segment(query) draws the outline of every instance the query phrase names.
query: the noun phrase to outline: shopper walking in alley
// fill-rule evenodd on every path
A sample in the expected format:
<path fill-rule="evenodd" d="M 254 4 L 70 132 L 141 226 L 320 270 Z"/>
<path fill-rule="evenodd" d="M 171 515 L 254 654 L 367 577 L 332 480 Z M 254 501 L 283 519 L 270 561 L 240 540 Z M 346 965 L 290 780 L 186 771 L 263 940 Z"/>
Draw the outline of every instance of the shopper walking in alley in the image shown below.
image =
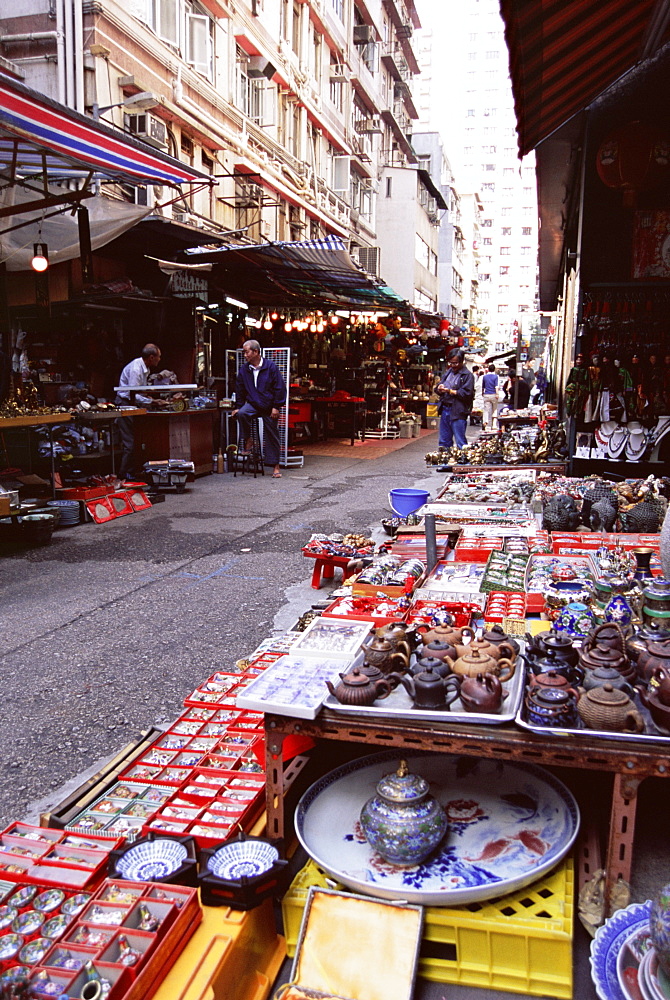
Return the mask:
<path fill-rule="evenodd" d="M 280 457 L 279 412 L 286 399 L 286 387 L 282 376 L 274 362 L 262 357 L 260 344 L 255 340 L 248 340 L 243 344 L 244 362 L 241 366 L 238 374 L 235 393 L 238 406 L 232 413 L 238 420 L 246 452 L 251 451 L 252 444 L 251 421 L 257 417 L 263 421 L 263 441 L 265 462 L 274 466 L 273 478 L 281 478 L 279 462 Z"/>
<path fill-rule="evenodd" d="M 474 398 L 474 377 L 464 364 L 464 352 L 458 348 L 453 348 L 447 356 L 448 369 L 438 384 L 436 390 L 439 398 L 438 411 L 440 416 L 439 437 L 439 448 L 449 449 L 455 441 L 458 448 L 466 447 L 466 429 L 468 416 L 472 409 Z"/>
<path fill-rule="evenodd" d="M 483 430 L 497 429 L 498 391 L 499 378 L 495 371 L 495 365 L 490 363 L 482 379 L 483 411 Z"/>

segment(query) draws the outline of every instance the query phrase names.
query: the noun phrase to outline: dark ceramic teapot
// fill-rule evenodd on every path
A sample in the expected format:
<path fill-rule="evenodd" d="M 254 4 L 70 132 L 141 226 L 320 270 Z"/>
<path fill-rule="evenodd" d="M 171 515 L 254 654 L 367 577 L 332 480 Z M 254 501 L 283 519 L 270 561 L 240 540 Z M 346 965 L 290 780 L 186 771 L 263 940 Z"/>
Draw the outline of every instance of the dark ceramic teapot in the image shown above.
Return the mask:
<path fill-rule="evenodd" d="M 587 671 L 583 684 L 583 688 L 588 691 L 594 688 L 601 687 L 609 683 L 614 689 L 623 691 L 628 697 L 632 698 L 634 694 L 634 690 L 623 675 L 615 668 L 611 666 L 602 665 Z"/>
<path fill-rule="evenodd" d="M 614 649 L 621 653 L 625 653 L 625 647 L 626 637 L 622 628 L 615 622 L 604 622 L 594 628 L 582 645 L 582 650 L 588 650 L 596 646 Z"/>
<path fill-rule="evenodd" d="M 430 669 L 444 677 L 448 676 L 452 672 L 447 660 L 438 659 L 437 657 L 421 657 L 410 665 L 410 672 L 413 676 L 425 670 Z"/>
<path fill-rule="evenodd" d="M 501 644 L 505 643 L 512 647 L 517 656 L 520 650 L 519 644 L 513 637 L 509 636 L 499 624 L 494 624 L 491 628 L 483 633 L 481 637 L 484 641 L 500 646 Z"/>
<path fill-rule="evenodd" d="M 663 667 L 670 668 L 670 640 L 665 640 L 661 642 L 648 642 L 646 650 L 639 655 L 637 663 L 638 674 L 642 680 L 648 680 L 656 667 Z"/>
<path fill-rule="evenodd" d="M 620 732 L 641 733 L 644 729 L 644 720 L 640 714 L 635 708 L 634 704 L 624 691 L 614 689 L 610 683 L 603 686 L 591 689 L 585 693 L 578 703 L 578 712 L 584 723 L 591 729 L 612 732 Z"/>
<path fill-rule="evenodd" d="M 551 630 L 532 636 L 526 632 L 527 648 L 526 646 L 527 656 L 532 659 L 543 657 L 550 652 L 554 654 L 559 659 L 572 666 L 576 666 L 578 662 L 578 652 L 570 638 L 562 632 Z"/>
<path fill-rule="evenodd" d="M 541 727 L 562 728 L 574 728 L 578 723 L 577 705 L 578 700 L 573 689 L 531 687 L 526 691 L 525 702 L 525 711 L 528 722 Z"/>
<path fill-rule="evenodd" d="M 625 654 L 615 647 L 602 646 L 598 644 L 589 646 L 585 643 L 580 654 L 580 666 L 587 670 L 591 670 L 601 667 L 608 667 L 613 668 L 621 673 L 632 672 L 634 673 Z"/>
<path fill-rule="evenodd" d="M 649 642 L 662 642 L 670 638 L 670 631 L 654 623 L 640 625 L 626 640 L 626 652 L 632 662 L 637 664 L 640 654 L 647 651 Z"/>
<path fill-rule="evenodd" d="M 408 665 L 408 657 L 401 651 L 394 651 L 393 645 L 386 639 L 376 637 L 362 647 L 365 657 L 366 662 L 375 665 L 386 674 L 397 669 L 406 670 Z"/>
<path fill-rule="evenodd" d="M 417 653 L 422 658 L 436 658 L 445 661 L 447 657 L 454 659 L 458 656 L 457 647 L 449 642 L 434 640 L 432 642 L 426 643 L 422 646 L 418 648 Z"/>
<path fill-rule="evenodd" d="M 545 689 L 550 688 L 568 690 L 578 697 L 578 692 L 573 688 L 570 680 L 563 674 L 555 670 L 549 670 L 544 672 L 534 673 L 529 673 L 530 687 L 532 688 L 536 687 Z"/>
<path fill-rule="evenodd" d="M 552 647 L 547 650 L 543 651 L 536 650 L 527 655 L 521 654 L 531 674 L 537 675 L 549 672 L 561 674 L 572 684 L 580 684 L 584 678 L 584 670 L 580 667 L 567 661 Z"/>
<path fill-rule="evenodd" d="M 374 701 L 387 697 L 392 688 L 388 680 L 384 678 L 375 682 L 361 672 L 358 667 L 354 667 L 352 671 L 346 674 L 340 674 L 341 681 L 335 687 L 330 681 L 326 681 L 326 685 L 331 694 L 344 705 L 363 706 L 371 705 Z"/>
<path fill-rule="evenodd" d="M 459 695 L 460 682 L 458 678 L 452 675 L 444 678 L 430 667 L 412 677 L 391 675 L 389 679 L 397 679 L 403 685 L 410 696 L 416 708 L 435 709 L 447 708 Z"/>
<path fill-rule="evenodd" d="M 493 673 L 478 674 L 474 677 L 463 677 L 460 688 L 460 699 L 465 711 L 492 714 L 499 711 L 508 692 L 503 690 L 500 680 Z"/>

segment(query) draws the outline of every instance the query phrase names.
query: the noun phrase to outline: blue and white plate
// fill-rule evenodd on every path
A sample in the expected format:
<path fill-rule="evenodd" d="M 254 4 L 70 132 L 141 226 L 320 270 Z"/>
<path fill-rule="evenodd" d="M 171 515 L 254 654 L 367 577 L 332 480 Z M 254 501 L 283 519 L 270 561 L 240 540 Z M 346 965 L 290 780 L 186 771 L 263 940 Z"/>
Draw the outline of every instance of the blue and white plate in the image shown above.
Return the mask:
<path fill-rule="evenodd" d="M 131 848 L 118 858 L 116 865 L 117 870 L 123 878 L 133 881 L 150 881 L 160 878 L 164 878 L 175 873 L 188 857 L 188 852 L 185 846 L 177 841 L 160 838 L 152 841 L 146 841 Z"/>
<path fill-rule="evenodd" d="M 571 848 L 579 828 L 579 810 L 569 790 L 550 773 L 534 765 L 438 754 L 410 755 L 389 751 L 340 766 L 311 786 L 299 802 L 296 814 L 296 831 L 303 847 L 317 864 L 350 889 L 380 898 L 399 899 L 426 905 L 458 905 L 500 896 L 535 882 L 556 865 Z M 448 831 L 440 846 L 420 866 L 402 867 L 385 862 L 367 843 L 359 823 L 360 809 L 375 792 L 380 777 L 396 769 L 401 755 L 405 757 L 411 772 L 423 776 L 448 816 Z"/>
<path fill-rule="evenodd" d="M 265 842 L 248 840 L 235 842 L 225 845 L 215 852 L 207 861 L 207 866 L 210 872 L 217 877 L 230 880 L 261 875 L 270 870 L 279 857 L 277 849 Z"/>
<path fill-rule="evenodd" d="M 591 974 L 598 996 L 603 1000 L 626 1000 L 626 995 L 619 981 L 617 970 L 620 952 L 628 940 L 648 923 L 651 905 L 651 900 L 641 904 L 632 904 L 624 909 L 618 911 L 599 928 L 591 944 L 590 954 Z"/>

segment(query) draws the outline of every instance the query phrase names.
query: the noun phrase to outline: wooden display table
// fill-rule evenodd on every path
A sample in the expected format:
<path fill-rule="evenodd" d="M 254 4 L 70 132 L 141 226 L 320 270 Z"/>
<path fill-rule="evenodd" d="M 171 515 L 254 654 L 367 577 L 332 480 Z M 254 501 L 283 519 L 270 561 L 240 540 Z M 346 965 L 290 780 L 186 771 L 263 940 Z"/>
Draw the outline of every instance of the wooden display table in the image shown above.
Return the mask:
<path fill-rule="evenodd" d="M 186 409 L 182 412 L 166 411 L 149 411 L 135 424 L 135 458 L 140 469 L 146 461 L 159 461 L 169 459 L 180 459 L 194 462 L 196 476 L 212 473 L 213 437 L 214 418 L 218 418 L 218 409 Z"/>
<path fill-rule="evenodd" d="M 404 719 L 401 725 L 395 720 L 356 721 L 354 717 L 323 709 L 314 721 L 269 714 L 265 716 L 267 786 L 267 834 L 274 840 L 281 840 L 285 833 L 284 798 L 284 772 L 282 762 L 282 743 L 290 735 L 308 736 L 316 740 L 334 740 L 358 743 L 377 749 L 398 746 L 407 752 L 421 750 L 504 760 L 518 760 L 546 766 L 613 772 L 614 777 L 605 868 L 607 911 L 611 910 L 611 890 L 619 879 L 630 882 L 633 858 L 637 790 L 642 781 L 650 776 L 670 778 L 670 764 L 664 744 L 638 743 L 584 736 L 537 735 L 530 732 L 523 732 L 512 724 L 497 726 L 453 724 L 423 724 L 410 718 Z"/>
<path fill-rule="evenodd" d="M 64 413 L 53 413 L 30 415 L 25 415 L 14 417 L 0 417 L 0 434 L 5 430 L 28 429 L 43 426 L 48 428 L 50 444 L 50 460 L 52 491 L 52 497 L 55 498 L 55 459 L 53 447 L 53 425 L 69 423 L 73 418 L 69 412 Z"/>
<path fill-rule="evenodd" d="M 329 416 L 343 417 L 349 425 L 350 445 L 354 445 L 358 433 L 363 441 L 365 437 L 367 410 L 365 400 L 357 398 L 344 399 L 337 397 L 322 397 L 311 400 L 313 412 L 319 423 L 325 441 L 329 436 Z"/>

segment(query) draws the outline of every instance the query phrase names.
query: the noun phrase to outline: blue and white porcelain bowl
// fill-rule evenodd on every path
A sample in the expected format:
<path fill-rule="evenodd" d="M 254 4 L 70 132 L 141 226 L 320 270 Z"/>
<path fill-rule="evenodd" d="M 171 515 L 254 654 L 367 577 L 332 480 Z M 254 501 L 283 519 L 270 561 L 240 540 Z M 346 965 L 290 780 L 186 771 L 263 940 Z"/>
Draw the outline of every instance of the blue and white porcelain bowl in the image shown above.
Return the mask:
<path fill-rule="evenodd" d="M 207 861 L 207 866 L 210 872 L 217 877 L 228 880 L 255 877 L 261 875 L 270 870 L 279 858 L 278 850 L 270 844 L 259 840 L 248 840 L 229 843 L 218 849 Z"/>
<path fill-rule="evenodd" d="M 132 847 L 119 857 L 116 863 L 116 869 L 123 878 L 133 881 L 151 881 L 167 877 L 175 873 L 187 859 L 188 851 L 186 847 L 177 841 L 164 838 L 160 838 L 143 842 Z"/>

